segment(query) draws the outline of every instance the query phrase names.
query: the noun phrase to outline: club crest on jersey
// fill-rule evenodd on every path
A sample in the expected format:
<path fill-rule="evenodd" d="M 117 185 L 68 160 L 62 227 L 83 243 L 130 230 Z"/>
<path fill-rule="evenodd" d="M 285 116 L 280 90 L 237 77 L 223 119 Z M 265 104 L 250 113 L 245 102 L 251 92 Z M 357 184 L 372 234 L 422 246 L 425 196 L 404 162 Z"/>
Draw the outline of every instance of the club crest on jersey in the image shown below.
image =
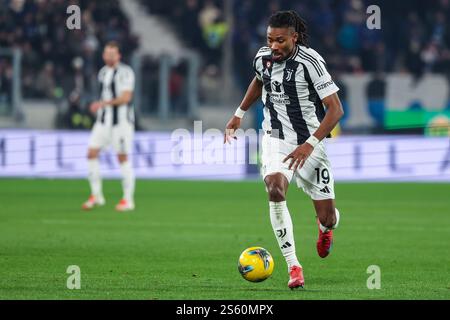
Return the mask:
<path fill-rule="evenodd" d="M 292 78 L 293 70 L 291 69 L 285 69 L 285 79 L 286 81 L 290 81 Z"/>

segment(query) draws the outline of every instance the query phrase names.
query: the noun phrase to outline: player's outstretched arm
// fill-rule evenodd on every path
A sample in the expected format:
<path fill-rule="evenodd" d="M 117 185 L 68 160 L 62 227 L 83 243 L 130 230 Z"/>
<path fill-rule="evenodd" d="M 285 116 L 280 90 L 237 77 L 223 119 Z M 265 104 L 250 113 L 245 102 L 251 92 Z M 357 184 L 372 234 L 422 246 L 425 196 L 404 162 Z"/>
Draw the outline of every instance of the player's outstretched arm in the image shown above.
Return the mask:
<path fill-rule="evenodd" d="M 262 92 L 262 88 L 263 84 L 261 80 L 260 80 L 255 76 L 251 83 L 250 84 L 244 97 L 240 105 L 240 109 L 244 110 L 242 111 L 247 111 L 257 100 L 261 96 Z"/>
<path fill-rule="evenodd" d="M 240 105 L 236 112 L 227 123 L 224 136 L 224 143 L 228 142 L 229 143 L 231 142 L 231 138 L 238 139 L 234 135 L 235 131 L 240 127 L 241 119 L 246 111 L 254 104 L 261 95 L 262 91 L 262 87 L 263 83 L 255 76 L 250 84 L 244 97 Z"/>
<path fill-rule="evenodd" d="M 338 96 L 337 93 L 334 93 L 329 96 L 325 97 L 322 101 L 327 108 L 327 112 L 319 127 L 306 142 L 299 146 L 290 154 L 282 161 L 285 162 L 289 159 L 291 159 L 289 169 L 293 168 L 294 171 L 302 167 L 305 161 L 309 156 L 313 152 L 315 145 L 328 136 L 337 124 L 344 114 L 343 110 L 342 105 Z"/>

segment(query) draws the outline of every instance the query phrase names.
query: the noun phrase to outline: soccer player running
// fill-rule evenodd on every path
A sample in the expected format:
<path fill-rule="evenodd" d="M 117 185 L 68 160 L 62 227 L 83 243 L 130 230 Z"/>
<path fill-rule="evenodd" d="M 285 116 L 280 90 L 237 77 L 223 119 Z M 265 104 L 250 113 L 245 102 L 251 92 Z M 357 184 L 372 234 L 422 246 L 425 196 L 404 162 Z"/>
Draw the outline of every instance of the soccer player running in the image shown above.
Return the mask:
<path fill-rule="evenodd" d="M 134 199 L 135 177 L 128 155 L 131 151 L 134 133 L 134 111 L 130 104 L 133 94 L 135 79 L 133 70 L 121 62 L 121 56 L 118 44 L 114 42 L 110 42 L 104 47 L 103 58 L 105 65 L 98 73 L 98 79 L 100 86 L 100 100 L 92 103 L 90 109 L 97 117 L 91 133 L 88 148 L 88 176 L 91 192 L 89 199 L 82 205 L 83 209 L 88 210 L 105 204 L 105 199 L 103 195 L 99 162 L 98 158 L 100 151 L 111 144 L 118 155 L 122 177 L 123 198 L 116 206 L 117 211 L 129 211 L 135 208 Z"/>
<path fill-rule="evenodd" d="M 323 58 L 314 50 L 308 47 L 307 42 L 306 24 L 295 11 L 280 11 L 270 17 L 267 32 L 267 45 L 259 50 L 253 62 L 255 74 L 239 107 L 226 126 L 224 143 L 236 139 L 235 130 L 240 127 L 241 117 L 260 96 L 264 105 L 264 120 L 262 125 L 265 133 L 262 139 L 262 167 L 261 171 L 269 198 L 270 220 L 279 245 L 288 265 L 289 279 L 288 285 L 291 289 L 304 286 L 303 269 L 296 256 L 292 222 L 286 201 L 286 194 L 290 182 L 294 177 L 297 183 L 312 200 L 315 208 L 319 232 L 317 243 L 317 250 L 320 257 L 325 258 L 329 253 L 332 245 L 333 233 L 339 222 L 339 212 L 335 207 L 334 182 L 330 164 L 322 140 L 327 137 L 343 115 L 343 109 L 337 94 L 338 88 L 327 71 Z M 325 114 L 324 104 L 328 109 Z"/>

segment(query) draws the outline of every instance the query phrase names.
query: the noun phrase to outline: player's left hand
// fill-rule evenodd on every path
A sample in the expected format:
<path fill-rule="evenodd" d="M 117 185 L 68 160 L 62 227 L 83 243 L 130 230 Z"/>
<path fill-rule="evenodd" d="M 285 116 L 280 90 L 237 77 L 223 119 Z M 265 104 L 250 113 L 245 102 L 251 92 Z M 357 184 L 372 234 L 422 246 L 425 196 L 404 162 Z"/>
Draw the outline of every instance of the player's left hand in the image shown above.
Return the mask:
<path fill-rule="evenodd" d="M 295 172 L 298 168 L 302 168 L 306 160 L 310 155 L 313 152 L 314 148 L 308 143 L 303 143 L 303 144 L 299 146 L 291 153 L 286 157 L 284 158 L 283 163 L 287 161 L 288 159 L 292 159 L 289 165 L 289 171 L 292 167 Z"/>
<path fill-rule="evenodd" d="M 97 101 L 93 102 L 90 106 L 90 111 L 95 114 L 98 110 L 99 109 L 103 107 L 104 105 L 103 101 Z"/>

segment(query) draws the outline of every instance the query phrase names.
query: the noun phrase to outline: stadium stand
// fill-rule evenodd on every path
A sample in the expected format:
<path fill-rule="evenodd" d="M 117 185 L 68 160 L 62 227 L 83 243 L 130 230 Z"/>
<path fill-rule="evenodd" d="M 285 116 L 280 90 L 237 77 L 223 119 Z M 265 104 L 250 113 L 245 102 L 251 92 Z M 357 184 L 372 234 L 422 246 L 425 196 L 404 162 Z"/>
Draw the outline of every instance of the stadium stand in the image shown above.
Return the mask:
<path fill-rule="evenodd" d="M 23 55 L 23 63 L 22 90 L 25 98 L 52 98 L 69 97 L 74 88 L 80 93 L 85 88 L 91 88 L 88 84 L 96 74 L 101 62 L 101 46 L 108 41 L 115 40 L 122 44 L 124 57 L 128 58 L 138 45 L 138 39 L 129 32 L 129 24 L 116 0 L 86 1 L 88 0 L 70 1 L 81 7 L 83 28 L 74 32 L 66 32 L 65 28 L 67 16 L 66 11 L 67 5 L 66 1 L 56 0 L 0 0 L 0 47 L 18 47 L 22 49 Z M 8 78 L 10 67 L 8 61 L 2 60 L 0 64 L 0 73 L 2 78 Z"/>
<path fill-rule="evenodd" d="M 291 1 L 281 0 L 266 0 L 256 1 L 234 1 L 233 47 L 236 75 L 244 87 L 253 73 L 249 66 L 257 50 L 265 41 L 266 22 L 271 12 L 282 9 L 296 9 L 307 22 L 309 27 L 311 45 L 327 58 L 330 71 L 334 73 L 339 72 L 359 73 L 364 72 L 407 72 L 419 75 L 424 72 L 430 72 L 450 74 L 450 32 L 446 31 L 445 26 L 450 19 L 450 1 L 446 0 L 396 2 L 392 1 L 334 0 L 310 0 L 297 2 L 293 5 Z M 222 1 L 203 0 L 183 0 L 164 2 L 154 0 L 142 1 L 152 13 L 164 16 L 173 23 L 187 45 L 200 50 L 205 58 L 206 63 L 220 65 L 220 54 L 216 51 L 222 40 L 222 35 L 216 25 L 223 22 L 224 7 Z M 395 30 L 399 33 L 387 32 L 375 32 L 366 28 L 367 15 L 365 9 L 373 3 L 389 9 L 382 13 L 382 26 L 387 30 Z"/>

